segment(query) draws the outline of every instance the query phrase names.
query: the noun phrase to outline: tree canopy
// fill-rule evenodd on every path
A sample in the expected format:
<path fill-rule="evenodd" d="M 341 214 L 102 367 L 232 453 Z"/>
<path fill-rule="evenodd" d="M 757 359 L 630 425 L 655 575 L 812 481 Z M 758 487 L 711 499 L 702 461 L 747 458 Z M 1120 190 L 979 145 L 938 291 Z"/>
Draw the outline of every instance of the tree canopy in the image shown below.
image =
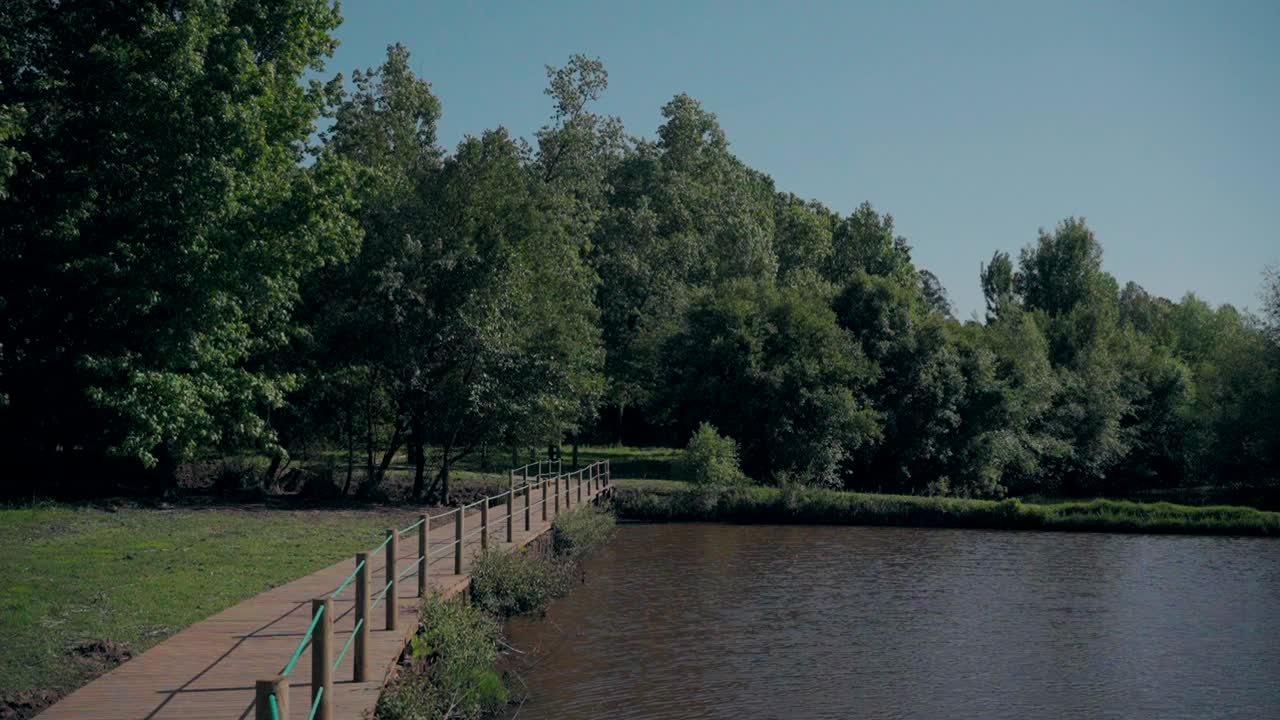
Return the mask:
<path fill-rule="evenodd" d="M 976 277 L 987 303 L 984 318 L 960 321 L 936 275 L 918 265 L 891 214 L 864 201 L 838 211 L 783 190 L 737 157 L 714 112 L 686 93 L 672 96 L 652 137 L 629 136 L 619 119 L 598 112 L 610 78 L 601 60 L 580 54 L 546 70 L 547 122 L 526 141 L 503 128 L 479 129 L 449 149 L 436 137 L 443 104 L 402 45 L 391 45 L 381 65 L 319 82 L 341 17 L 328 0 L 143 2 L 98 5 L 16 0 L 0 6 L 0 432 L 10 451 L 37 460 L 122 458 L 168 483 L 179 462 L 244 450 L 270 455 L 269 478 L 310 447 L 345 450 L 348 491 L 360 456 L 361 491 L 373 493 L 400 452 L 413 464 L 415 497 L 449 495 L 450 467 L 471 453 L 555 445 L 568 438 L 733 448 L 744 472 L 758 482 L 807 482 L 854 489 L 992 497 L 1014 494 L 1125 494 L 1188 486 L 1275 486 L 1280 466 L 1280 284 L 1274 271 L 1263 273 L 1260 316 L 1188 295 L 1166 300 L 1107 273 L 1102 242 L 1083 218 L 1070 217 L 1029 237 L 1019 253 L 993 252 Z"/>

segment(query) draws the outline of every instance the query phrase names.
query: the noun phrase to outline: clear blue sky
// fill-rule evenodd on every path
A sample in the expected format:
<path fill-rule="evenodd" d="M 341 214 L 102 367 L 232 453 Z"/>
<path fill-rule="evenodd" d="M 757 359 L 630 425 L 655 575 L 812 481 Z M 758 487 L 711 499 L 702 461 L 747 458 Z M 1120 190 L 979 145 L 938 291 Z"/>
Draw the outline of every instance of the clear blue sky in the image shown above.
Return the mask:
<path fill-rule="evenodd" d="M 1103 243 L 1108 271 L 1175 300 L 1190 289 L 1211 302 L 1257 307 L 1262 267 L 1280 261 L 1280 2 L 1232 3 L 934 3 L 556 2 L 516 3 L 347 0 L 339 48 L 326 73 L 377 65 L 392 41 L 409 46 L 415 71 L 431 82 L 444 107 L 440 139 L 450 148 L 465 134 L 501 125 L 526 138 L 548 120 L 544 67 L 579 51 L 604 60 L 611 86 L 599 109 L 621 117 L 630 133 L 653 137 L 662 105 L 676 93 L 688 92 L 717 114 L 738 157 L 773 177 L 779 189 L 817 199 L 845 214 L 865 199 L 893 214 L 918 263 L 938 273 L 964 318 L 981 307 L 978 268 L 996 249 L 1015 251 L 1067 215 L 1085 216 Z"/>

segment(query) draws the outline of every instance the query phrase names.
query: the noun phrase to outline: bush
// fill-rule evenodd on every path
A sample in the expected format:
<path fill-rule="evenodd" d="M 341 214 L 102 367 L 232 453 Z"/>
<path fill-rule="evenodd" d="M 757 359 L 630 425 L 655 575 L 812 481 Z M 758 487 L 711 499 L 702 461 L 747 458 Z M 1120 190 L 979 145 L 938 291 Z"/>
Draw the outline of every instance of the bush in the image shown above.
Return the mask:
<path fill-rule="evenodd" d="M 746 479 L 739 467 L 737 444 L 732 438 L 721 436 L 710 423 L 703 422 L 692 435 L 685 450 L 685 462 L 692 480 L 699 485 L 716 486 L 724 486 L 740 484 Z"/>
<path fill-rule="evenodd" d="M 550 559 L 540 557 L 526 548 L 513 552 L 505 552 L 493 549 L 482 552 L 471 569 L 471 597 L 475 606 L 495 616 L 503 618 L 524 614 L 543 612 L 553 599 L 566 595 L 570 586 L 570 574 L 567 567 Z"/>
<path fill-rule="evenodd" d="M 613 514 L 594 505 L 585 505 L 557 519 L 553 527 L 553 546 L 555 555 L 577 564 L 596 552 L 613 538 L 616 531 L 616 522 Z"/>
<path fill-rule="evenodd" d="M 479 718 L 500 709 L 508 700 L 508 691 L 494 668 L 498 653 L 501 628 L 495 619 L 478 608 L 432 596 L 424 601 L 421 627 L 411 642 L 408 671 L 381 694 L 374 716 L 380 720 L 434 720 L 446 718 Z"/>

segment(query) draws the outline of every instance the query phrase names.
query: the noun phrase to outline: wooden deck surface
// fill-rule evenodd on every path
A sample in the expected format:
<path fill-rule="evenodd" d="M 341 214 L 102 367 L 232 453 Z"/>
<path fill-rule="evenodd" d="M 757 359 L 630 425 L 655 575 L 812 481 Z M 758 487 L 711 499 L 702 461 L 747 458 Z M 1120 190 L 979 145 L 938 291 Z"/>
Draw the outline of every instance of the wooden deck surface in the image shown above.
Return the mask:
<path fill-rule="evenodd" d="M 258 595 L 187 628 L 62 699 L 39 715 L 40 720 L 236 719 L 253 717 L 255 680 L 274 678 L 288 661 L 311 622 L 311 601 L 333 592 L 352 573 L 355 559 L 349 559 Z M 337 720 L 371 717 L 380 689 L 418 624 L 417 569 L 398 581 L 399 619 L 397 631 L 385 631 L 385 611 L 380 604 L 371 614 L 369 682 L 353 683 L 352 652 L 347 654 L 334 674 L 332 716 Z M 453 575 L 454 522 L 452 516 L 436 521 L 430 532 L 431 559 L 427 588 L 451 595 L 466 590 L 470 581 L 466 568 L 481 546 L 478 532 L 465 542 L 463 575 Z M 550 522 L 541 521 L 541 490 L 533 489 L 530 530 L 524 531 L 524 498 L 518 495 L 514 504 L 513 543 L 506 543 L 505 504 L 490 508 L 489 543 L 494 548 L 519 548 L 550 529 Z M 307 719 L 311 706 L 311 650 L 307 648 L 290 674 L 289 719 Z M 354 625 L 354 582 L 334 599 L 334 655 L 346 644 Z M 400 537 L 398 569 L 403 574 L 417 558 L 417 529 Z M 386 584 L 385 550 L 371 555 L 370 594 L 374 598 Z M 465 514 L 465 534 L 480 527 L 480 508 L 475 506 Z M 554 493 L 548 493 L 548 521 L 555 519 Z M 582 489 L 583 502 L 595 498 L 585 480 Z M 573 507 L 578 507 L 576 487 L 573 492 Z"/>

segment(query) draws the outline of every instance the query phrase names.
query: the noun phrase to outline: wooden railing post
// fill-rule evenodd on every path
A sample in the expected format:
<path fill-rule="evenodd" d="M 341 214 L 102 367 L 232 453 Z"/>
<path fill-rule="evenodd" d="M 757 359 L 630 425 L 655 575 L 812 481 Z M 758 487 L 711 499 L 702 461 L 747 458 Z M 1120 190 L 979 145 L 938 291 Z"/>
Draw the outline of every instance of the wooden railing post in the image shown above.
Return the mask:
<path fill-rule="evenodd" d="M 513 520 L 514 498 L 515 487 L 514 480 L 514 471 L 510 472 L 509 488 L 506 500 L 506 542 L 510 543 L 513 542 Z"/>
<path fill-rule="evenodd" d="M 527 469 L 522 472 L 522 481 L 525 489 L 524 492 L 526 500 L 526 518 L 525 529 L 527 533 L 530 529 L 530 521 L 529 517 L 530 513 L 531 497 L 532 488 L 529 483 L 527 475 Z M 535 476 L 535 480 L 542 480 L 541 476 Z"/>
<path fill-rule="evenodd" d="M 561 498 L 560 483 L 560 476 L 558 473 L 554 479 L 554 499 L 555 515 L 557 518 L 560 513 Z"/>
<path fill-rule="evenodd" d="M 583 498 L 583 471 L 578 471 L 577 488 L 577 500 L 580 505 Z"/>
<path fill-rule="evenodd" d="M 488 525 L 489 498 L 485 497 L 480 503 L 481 511 L 481 531 L 480 531 L 482 551 L 488 549 L 488 536 L 489 534 Z"/>
<path fill-rule="evenodd" d="M 369 634 L 371 629 L 370 608 L 370 557 L 368 553 L 358 553 L 355 558 L 359 568 L 356 575 L 355 606 L 355 618 L 353 622 L 359 626 L 353 643 L 353 681 L 358 682 L 368 681 L 369 655 Z"/>
<path fill-rule="evenodd" d="M 314 716 L 317 720 L 332 720 L 331 702 L 333 691 L 332 669 L 333 659 L 333 602 L 330 597 L 312 600 L 313 617 L 320 616 L 312 637 L 311 686 L 312 705 L 316 708 Z"/>
<path fill-rule="evenodd" d="M 289 683 L 285 676 L 277 676 L 268 680 L 258 680 L 255 685 L 255 720 L 274 720 L 275 716 L 271 712 L 270 699 L 273 694 L 277 701 L 276 705 L 280 720 L 287 720 L 288 716 Z"/>
<path fill-rule="evenodd" d="M 462 575 L 463 549 L 463 526 L 464 510 L 461 505 L 456 509 L 455 520 L 454 568 L 454 575 Z"/>
<path fill-rule="evenodd" d="M 564 496 L 565 504 L 565 509 L 567 510 L 571 508 L 572 483 L 572 473 L 564 476 L 565 480 Z"/>
<path fill-rule="evenodd" d="M 543 522 L 547 521 L 548 517 L 547 496 L 548 496 L 547 491 L 548 482 L 546 478 L 542 478 L 540 490 L 541 490 L 541 517 Z"/>
<path fill-rule="evenodd" d="M 386 580 L 390 587 L 384 586 L 385 593 L 384 602 L 386 609 L 385 629 L 389 631 L 397 630 L 398 608 L 398 584 L 397 580 L 398 570 L 398 530 L 388 528 L 387 532 L 389 540 L 386 546 Z"/>
<path fill-rule="evenodd" d="M 419 560 L 418 575 L 418 594 L 419 598 L 425 598 L 427 593 L 427 582 L 429 559 L 429 535 L 430 529 L 429 516 L 422 514 L 420 518 L 418 545 Z"/>

